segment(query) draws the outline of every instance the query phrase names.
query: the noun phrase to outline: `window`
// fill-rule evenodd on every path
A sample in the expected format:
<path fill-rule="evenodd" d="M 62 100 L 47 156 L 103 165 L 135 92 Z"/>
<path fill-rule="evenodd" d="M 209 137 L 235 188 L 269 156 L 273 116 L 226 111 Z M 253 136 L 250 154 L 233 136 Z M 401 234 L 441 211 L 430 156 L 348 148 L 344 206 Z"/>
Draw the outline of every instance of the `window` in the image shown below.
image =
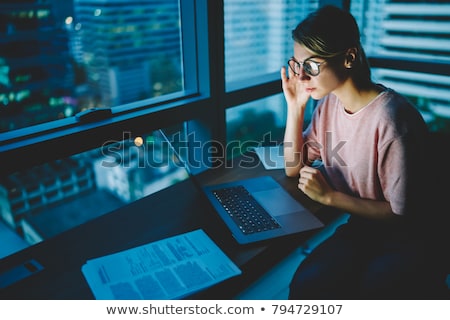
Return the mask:
<path fill-rule="evenodd" d="M 227 132 L 227 143 L 248 146 L 248 140 L 257 143 L 278 143 L 282 141 L 283 130 L 285 118 L 285 103 L 284 98 L 280 93 L 280 69 L 292 55 L 293 47 L 291 32 L 301 20 L 318 7 L 319 1 L 268 1 L 263 2 L 256 0 L 251 1 L 225 0 L 224 5 L 225 65 L 226 89 L 234 99 L 229 104 L 226 112 Z M 264 87 L 255 89 L 253 95 L 245 90 L 245 97 L 239 97 L 237 93 L 242 88 L 269 82 L 273 80 L 274 89 Z M 268 97 L 265 93 L 272 91 L 273 96 Z M 229 157 L 240 153 L 228 153 Z"/>
<path fill-rule="evenodd" d="M 101 146 L 106 140 L 120 140 L 123 131 L 146 132 L 153 128 L 172 125 L 176 117 L 181 121 L 198 116 L 200 109 L 198 102 L 209 97 L 208 68 L 208 52 L 196 50 L 198 45 L 208 43 L 207 32 L 198 30 L 207 30 L 207 7 L 205 1 L 165 1 L 149 0 L 132 5 L 126 1 L 103 3 L 76 0 L 68 2 L 35 0 L 22 3 L 8 1 L 0 3 L 0 12 L 4 20 L 2 47 L 0 58 L 0 153 L 6 159 L 17 159 L 4 171 L 11 172 L 48 161 L 50 157 L 56 159 L 62 158 Z M 76 115 L 81 111 L 94 108 L 111 109 L 111 114 L 94 114 L 80 120 Z M 39 20 L 25 31 L 16 27 L 16 16 L 22 21 L 28 17 Z M 198 97 L 194 104 L 192 98 L 189 105 L 184 99 Z M 14 47 L 14 53 L 4 49 Z M 171 118 L 166 115 L 173 112 L 175 116 Z M 53 151 L 38 153 L 34 150 Z"/>
<path fill-rule="evenodd" d="M 171 132 L 183 127 L 185 122 L 203 118 L 210 101 L 208 37 L 208 11 L 207 0 L 149 0 L 132 3 L 125 1 L 105 2 L 76 0 L 70 1 L 31 0 L 26 2 L 3 1 L 0 5 L 2 39 L 0 45 L 0 162 L 7 165 L 2 166 L 0 177 L 0 217 L 2 222 L 22 236 L 31 244 L 48 238 L 186 178 L 186 172 L 162 148 L 160 129 Z M 94 110 L 83 117 L 77 115 L 87 109 Z"/>
<path fill-rule="evenodd" d="M 181 53 L 180 10 L 178 0 L 160 1 L 147 1 L 135 3 L 127 1 L 120 1 L 100 3 L 93 1 L 74 1 L 75 19 L 68 21 L 67 27 L 74 40 L 79 42 L 79 46 L 74 49 L 75 63 L 85 70 L 86 78 L 83 84 L 87 89 L 84 105 L 92 105 L 96 107 L 112 107 L 149 98 L 183 90 L 183 69 Z"/>
<path fill-rule="evenodd" d="M 272 74 L 279 78 L 279 69 L 292 54 L 293 43 L 291 37 L 291 31 L 307 14 L 317 8 L 319 1 L 295 1 L 291 0 L 279 1 L 254 1 L 224 0 L 225 70 L 227 91 L 237 87 L 241 81 L 263 82 L 259 78 Z"/>
<path fill-rule="evenodd" d="M 369 57 L 378 58 L 372 60 L 374 80 L 394 89 L 407 96 L 418 107 L 431 130 L 438 131 L 450 132 L 450 79 L 449 75 L 450 51 L 450 4 L 444 1 L 434 1 L 430 2 L 422 1 L 407 2 L 394 0 L 383 2 L 378 2 L 363 0 L 352 0 L 351 5 L 351 10 L 361 27 L 363 44 Z"/>
<path fill-rule="evenodd" d="M 3 34 L 5 38 L 1 45 L 2 66 L 1 71 L 2 85 L 0 95 L 2 106 L 0 110 L 0 133 L 72 116 L 81 111 L 92 108 L 110 108 L 129 103 L 182 91 L 184 90 L 180 12 L 179 0 L 157 1 L 145 1 L 134 4 L 127 1 L 103 2 L 74 0 L 72 7 L 50 2 L 31 2 L 27 5 L 9 3 L 2 8 Z"/>

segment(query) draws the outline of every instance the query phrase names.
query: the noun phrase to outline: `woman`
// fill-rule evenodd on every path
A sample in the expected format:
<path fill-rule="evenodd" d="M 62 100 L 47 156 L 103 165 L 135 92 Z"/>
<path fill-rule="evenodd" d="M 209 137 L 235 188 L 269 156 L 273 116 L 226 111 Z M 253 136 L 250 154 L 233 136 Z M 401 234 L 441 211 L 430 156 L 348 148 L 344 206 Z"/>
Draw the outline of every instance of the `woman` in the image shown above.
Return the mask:
<path fill-rule="evenodd" d="M 290 287 L 290 299 L 422 298 L 428 280 L 420 281 L 425 276 L 425 248 L 419 236 L 415 237 L 414 224 L 416 213 L 420 213 L 423 161 L 427 127 L 417 110 L 401 95 L 390 89 L 372 82 L 368 63 L 361 45 L 358 27 L 352 15 L 336 7 L 326 5 L 310 15 L 293 30 L 294 55 L 289 61 L 289 67 L 281 69 L 282 86 L 287 103 L 287 118 L 284 142 L 285 172 L 289 176 L 298 178 L 298 188 L 312 199 L 325 205 L 334 207 L 350 214 L 349 221 L 318 247 L 301 263 L 292 280 Z M 308 128 L 303 132 L 305 107 L 309 98 L 320 100 Z M 323 165 L 320 169 L 311 165 L 314 160 L 321 160 Z"/>

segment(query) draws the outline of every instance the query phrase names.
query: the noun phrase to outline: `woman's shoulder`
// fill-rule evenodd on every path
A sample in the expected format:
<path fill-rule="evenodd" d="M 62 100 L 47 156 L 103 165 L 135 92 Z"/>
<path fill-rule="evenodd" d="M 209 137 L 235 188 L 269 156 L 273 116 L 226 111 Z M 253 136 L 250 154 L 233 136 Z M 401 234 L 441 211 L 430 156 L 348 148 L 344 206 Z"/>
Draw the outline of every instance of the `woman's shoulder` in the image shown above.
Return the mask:
<path fill-rule="evenodd" d="M 423 129 L 426 125 L 424 120 L 420 112 L 416 106 L 404 95 L 391 88 L 385 88 L 382 95 L 379 100 L 379 106 L 378 110 L 381 114 L 380 117 L 387 121 L 390 125 L 394 125 L 398 130 L 403 131 L 407 128 L 415 127 L 417 129 Z"/>
<path fill-rule="evenodd" d="M 406 96 L 391 88 L 385 87 L 380 100 L 379 103 L 385 107 L 384 110 L 390 114 L 394 115 L 399 114 L 410 114 L 416 116 L 420 114 L 418 109 Z"/>

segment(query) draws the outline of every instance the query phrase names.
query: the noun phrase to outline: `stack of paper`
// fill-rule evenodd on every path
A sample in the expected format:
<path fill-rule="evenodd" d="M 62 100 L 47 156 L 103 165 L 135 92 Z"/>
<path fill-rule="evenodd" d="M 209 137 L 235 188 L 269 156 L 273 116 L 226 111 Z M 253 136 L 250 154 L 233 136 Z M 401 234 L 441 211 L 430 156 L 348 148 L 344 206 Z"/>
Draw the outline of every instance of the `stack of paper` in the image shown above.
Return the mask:
<path fill-rule="evenodd" d="M 201 229 L 194 231 L 151 243 L 124 251 L 87 261 L 82 267 L 82 271 L 96 299 L 118 299 L 122 300 L 129 299 L 135 300 L 142 299 L 177 299 L 193 293 L 241 273 L 239 269 L 207 235 Z"/>

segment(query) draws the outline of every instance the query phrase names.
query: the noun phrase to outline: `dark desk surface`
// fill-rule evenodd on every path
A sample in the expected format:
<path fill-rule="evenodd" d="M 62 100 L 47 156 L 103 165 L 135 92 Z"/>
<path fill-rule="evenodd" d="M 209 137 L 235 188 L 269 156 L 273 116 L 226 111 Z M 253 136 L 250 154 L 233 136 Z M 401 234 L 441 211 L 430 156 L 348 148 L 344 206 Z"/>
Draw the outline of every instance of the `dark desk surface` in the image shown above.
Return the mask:
<path fill-rule="evenodd" d="M 230 299 L 291 252 L 313 234 L 308 232 L 263 243 L 248 245 L 238 245 L 206 199 L 191 180 L 186 180 L 121 208 L 43 242 L 39 243 L 0 261 L 0 274 L 12 268 L 33 259 L 39 262 L 44 269 L 27 278 L 0 290 L 0 299 L 95 299 L 81 271 L 81 267 L 87 260 L 134 247 L 196 229 L 202 228 L 236 264 L 242 271 L 242 275 L 230 279 L 191 297 L 193 299 Z M 251 155 L 252 161 L 241 161 L 237 160 L 231 165 L 206 171 L 197 176 L 201 184 L 207 184 L 253 177 L 261 175 L 271 175 L 284 186 L 286 190 L 314 213 L 326 224 L 335 219 L 339 215 L 335 211 L 317 204 L 298 191 L 296 179 L 286 177 L 283 170 L 265 170 L 263 166 L 256 161 L 256 155 Z"/>

